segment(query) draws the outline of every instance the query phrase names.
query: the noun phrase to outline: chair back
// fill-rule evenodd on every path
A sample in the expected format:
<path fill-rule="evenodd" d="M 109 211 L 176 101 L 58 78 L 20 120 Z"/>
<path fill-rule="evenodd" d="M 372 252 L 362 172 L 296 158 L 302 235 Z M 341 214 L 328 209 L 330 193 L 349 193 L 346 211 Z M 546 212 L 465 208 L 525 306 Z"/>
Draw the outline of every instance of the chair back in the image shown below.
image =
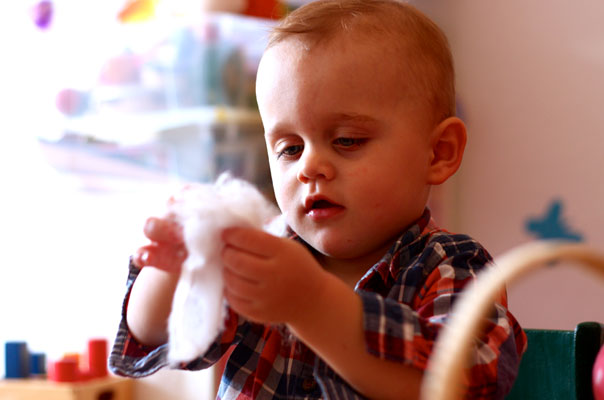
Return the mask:
<path fill-rule="evenodd" d="M 594 398 L 592 387 L 592 371 L 594 363 L 602 342 L 603 327 L 598 322 L 582 322 L 573 330 L 557 330 L 525 329 L 528 340 L 528 347 L 522 359 L 517 378 L 511 391 L 505 399 L 514 400 L 550 399 L 555 400 L 590 400 Z"/>

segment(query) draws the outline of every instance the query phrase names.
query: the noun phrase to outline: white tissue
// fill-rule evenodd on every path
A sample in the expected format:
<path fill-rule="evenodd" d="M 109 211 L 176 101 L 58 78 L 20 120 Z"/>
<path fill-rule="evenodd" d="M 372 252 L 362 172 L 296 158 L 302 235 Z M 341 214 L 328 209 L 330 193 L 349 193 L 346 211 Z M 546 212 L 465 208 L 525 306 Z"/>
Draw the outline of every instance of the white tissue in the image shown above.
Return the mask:
<path fill-rule="evenodd" d="M 215 184 L 196 184 L 188 186 L 174 198 L 168 209 L 168 215 L 175 218 L 183 226 L 184 238 L 189 257 L 184 262 L 176 289 L 168 322 L 169 338 L 168 349 L 168 360 L 172 364 L 193 359 L 204 354 L 223 328 L 226 316 L 226 304 L 223 294 L 224 287 L 220 254 L 223 247 L 220 234 L 224 228 L 236 226 L 262 228 L 273 234 L 282 236 L 285 232 L 285 225 L 276 207 L 271 203 L 250 183 L 222 174 Z"/>

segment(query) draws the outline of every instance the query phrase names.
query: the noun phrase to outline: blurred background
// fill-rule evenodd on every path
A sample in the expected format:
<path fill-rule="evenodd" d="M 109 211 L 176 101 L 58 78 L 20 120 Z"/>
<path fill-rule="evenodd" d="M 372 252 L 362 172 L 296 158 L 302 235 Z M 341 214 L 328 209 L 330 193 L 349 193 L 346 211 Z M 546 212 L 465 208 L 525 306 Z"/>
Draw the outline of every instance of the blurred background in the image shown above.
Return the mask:
<path fill-rule="evenodd" d="M 50 358 L 82 350 L 90 337 L 114 338 L 125 288 L 128 257 L 144 240 L 141 230 L 147 216 L 162 212 L 166 197 L 185 181 L 209 181 L 226 169 L 251 181 L 270 195 L 270 182 L 261 126 L 254 98 L 255 71 L 271 25 L 285 13 L 306 1 L 105 0 L 101 2 L 76 0 L 0 2 L 0 248 L 0 342 L 25 339 L 32 350 L 46 352 Z M 469 127 L 469 142 L 462 168 L 455 178 L 435 190 L 430 204 L 441 226 L 474 236 L 496 256 L 520 244 L 544 237 L 584 242 L 604 250 L 604 156 L 604 27 L 601 23 L 604 7 L 600 2 L 504 2 L 417 0 L 411 2 L 438 22 L 449 37 L 456 62 L 459 113 Z M 525 328 L 572 329 L 579 321 L 604 321 L 602 285 L 573 265 L 541 271 L 509 287 L 510 307 Z M 206 373 L 161 372 L 136 384 L 136 397 L 142 399 L 211 398 L 211 377 Z"/>
<path fill-rule="evenodd" d="M 165 200 L 184 182 L 208 182 L 225 169 L 256 184 L 270 196 L 271 187 L 262 127 L 257 111 L 254 92 L 256 67 L 266 42 L 267 31 L 277 18 L 300 4 L 269 1 L 108 0 L 104 1 L 55 0 L 7 2 L 0 3 L 0 122 L 0 170 L 2 186 L 0 200 L 0 341 L 27 341 L 30 351 L 46 353 L 50 362 L 68 353 L 82 353 L 89 338 L 102 337 L 112 342 L 119 322 L 130 254 L 145 242 L 141 229 L 147 216 L 163 213 Z M 211 397 L 213 382 L 208 372 L 187 374 L 164 371 L 137 384 L 135 394 L 140 399 L 181 399 Z M 0 366 L 0 376 L 4 376 L 4 360 Z M 1 346 L 0 359 L 5 360 Z"/>

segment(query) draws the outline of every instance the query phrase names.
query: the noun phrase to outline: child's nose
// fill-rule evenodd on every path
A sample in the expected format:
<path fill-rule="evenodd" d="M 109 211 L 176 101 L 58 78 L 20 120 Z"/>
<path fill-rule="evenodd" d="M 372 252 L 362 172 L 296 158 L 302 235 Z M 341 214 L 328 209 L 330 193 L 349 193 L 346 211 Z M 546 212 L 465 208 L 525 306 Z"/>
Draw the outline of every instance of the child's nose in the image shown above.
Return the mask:
<path fill-rule="evenodd" d="M 320 179 L 331 180 L 335 175 L 335 167 L 327 155 L 307 147 L 299 161 L 299 168 L 297 176 L 298 180 L 303 183 L 307 183 L 310 181 Z"/>

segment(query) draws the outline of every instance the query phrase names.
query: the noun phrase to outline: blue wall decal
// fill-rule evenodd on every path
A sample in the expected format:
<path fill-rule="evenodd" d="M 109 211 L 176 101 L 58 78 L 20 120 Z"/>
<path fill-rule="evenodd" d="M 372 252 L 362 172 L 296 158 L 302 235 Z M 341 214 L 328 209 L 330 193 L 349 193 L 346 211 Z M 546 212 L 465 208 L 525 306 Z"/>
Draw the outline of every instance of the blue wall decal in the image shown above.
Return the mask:
<path fill-rule="evenodd" d="M 525 224 L 526 230 L 531 234 L 539 239 L 557 239 L 574 241 L 578 242 L 583 240 L 583 236 L 579 233 L 572 230 L 566 223 L 562 215 L 563 207 L 563 202 L 559 199 L 555 199 L 550 204 L 544 215 L 541 217 L 535 217 L 529 218 Z"/>

